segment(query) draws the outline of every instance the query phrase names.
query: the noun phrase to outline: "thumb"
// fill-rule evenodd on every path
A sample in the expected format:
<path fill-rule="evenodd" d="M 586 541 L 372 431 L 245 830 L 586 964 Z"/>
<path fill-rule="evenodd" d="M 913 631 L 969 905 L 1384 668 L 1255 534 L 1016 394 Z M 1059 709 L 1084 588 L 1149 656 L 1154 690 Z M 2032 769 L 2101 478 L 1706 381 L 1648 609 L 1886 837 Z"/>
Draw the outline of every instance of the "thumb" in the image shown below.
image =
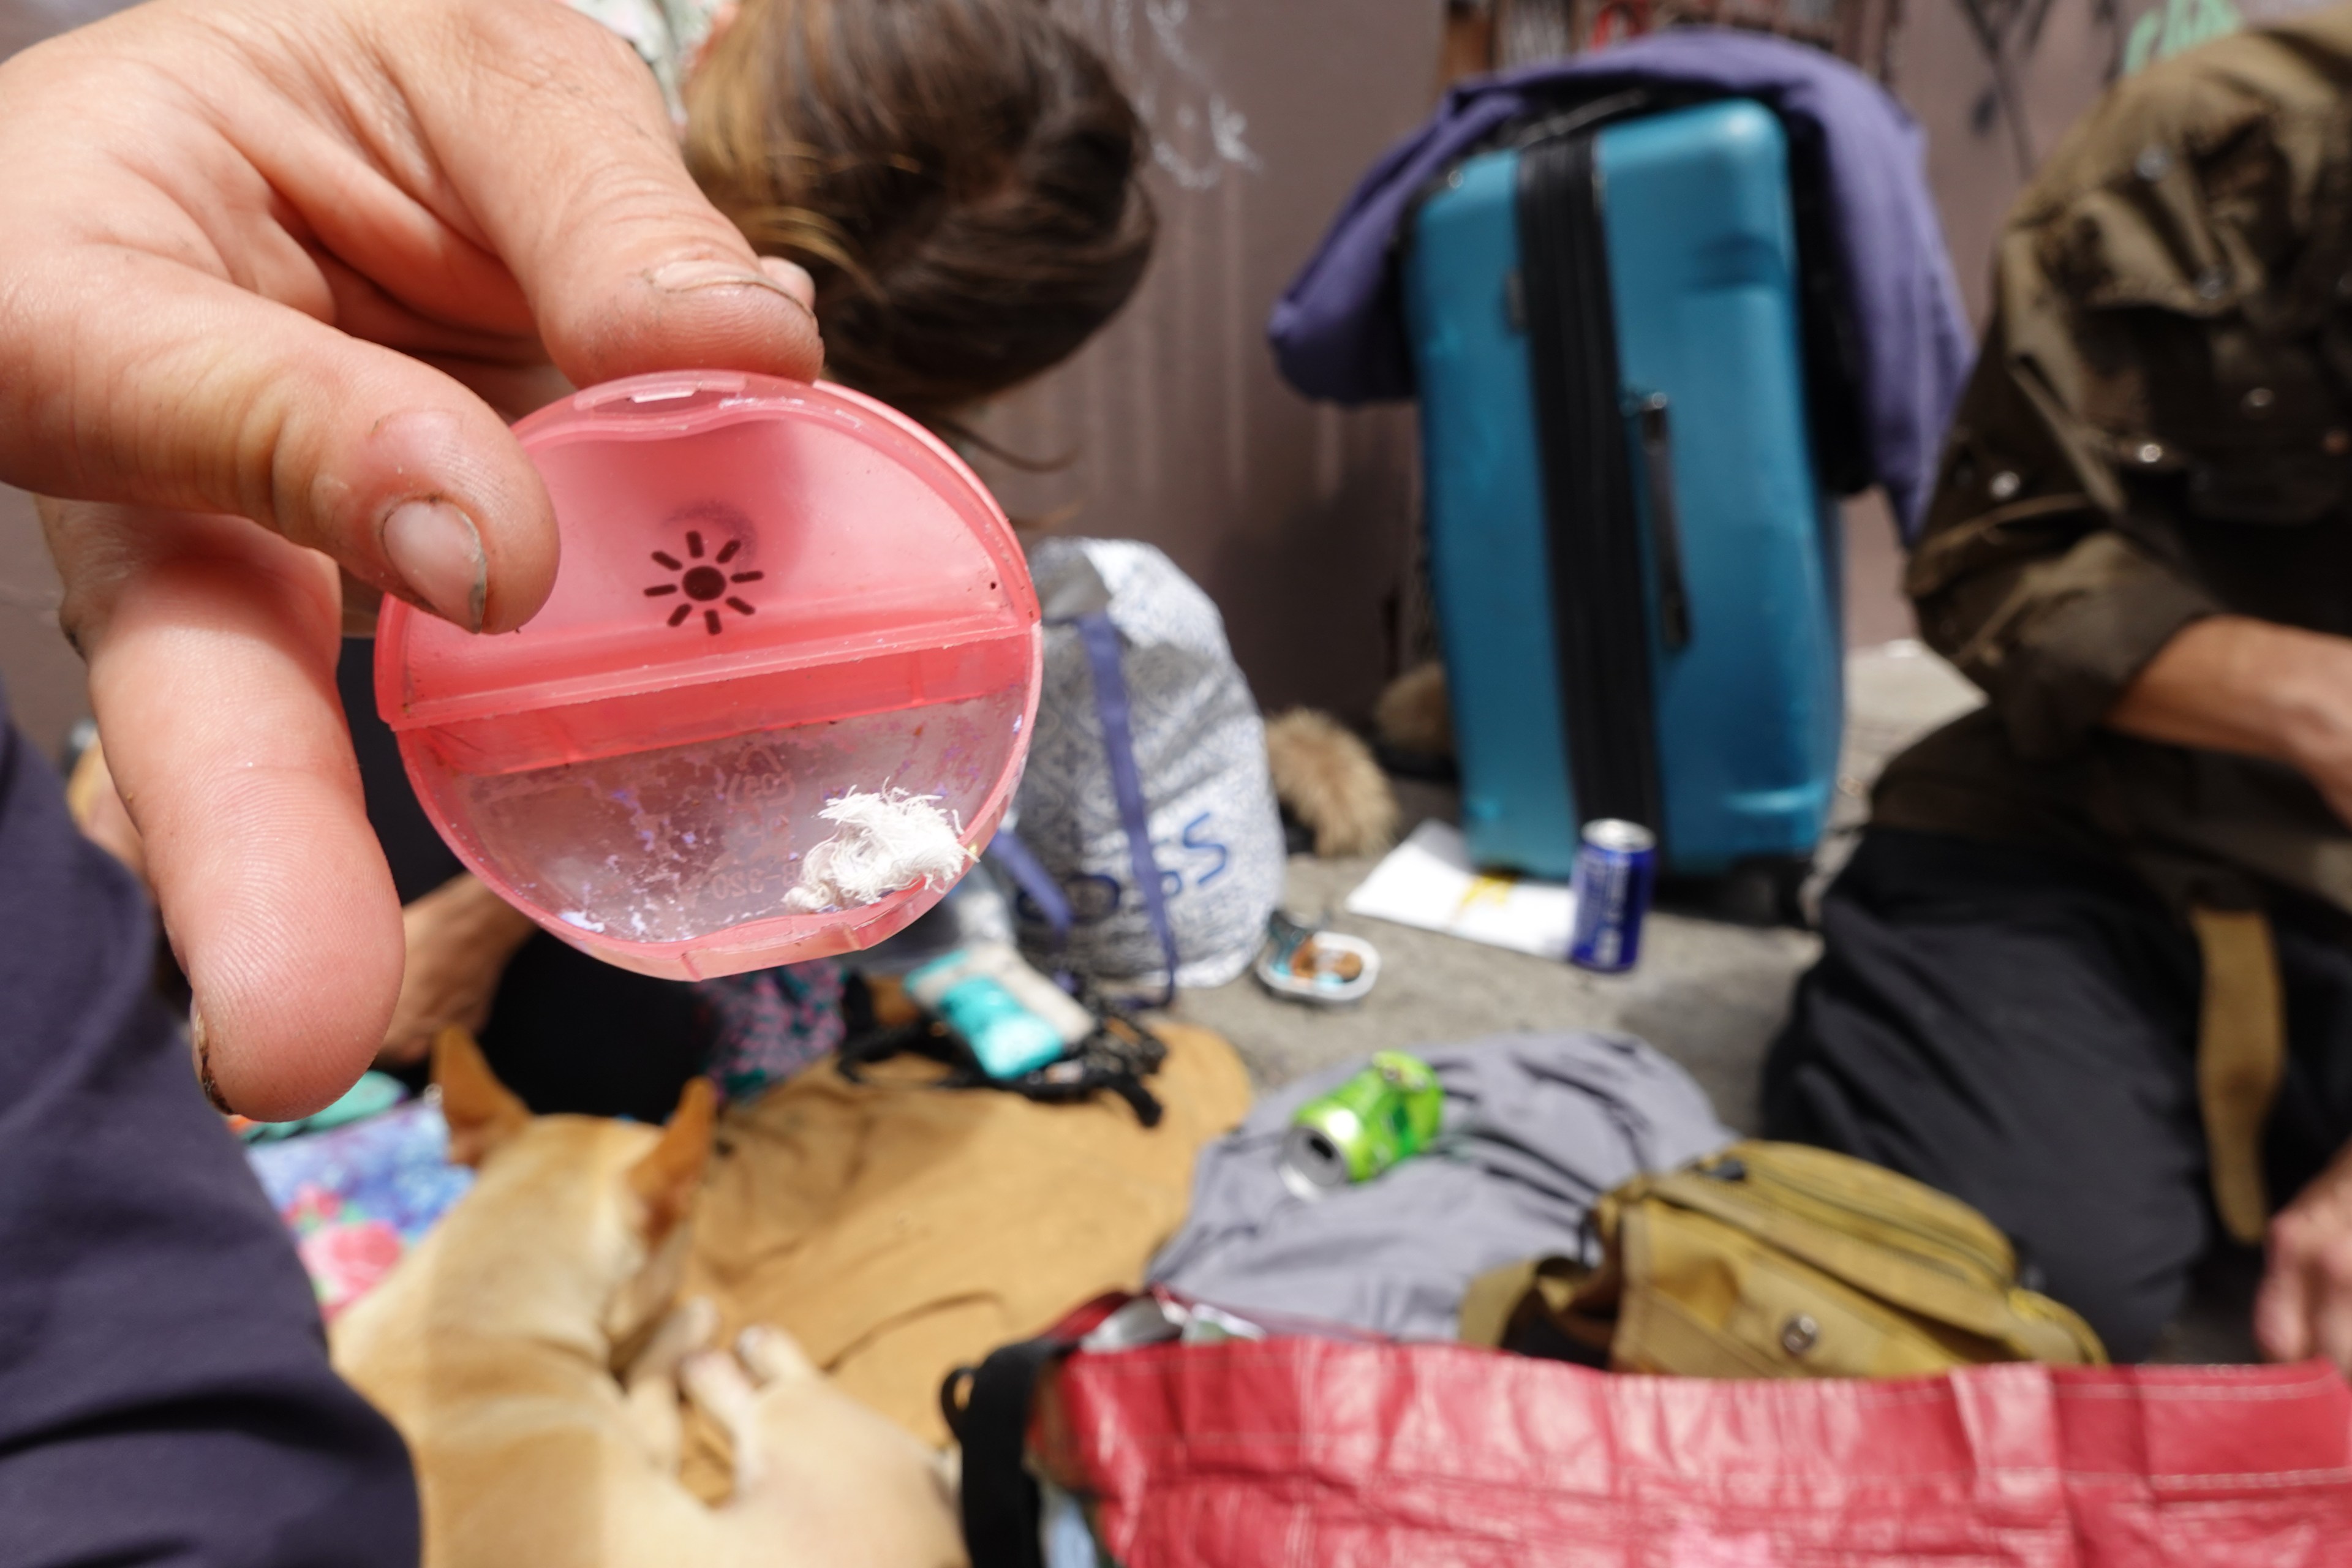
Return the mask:
<path fill-rule="evenodd" d="M 436 87 L 412 86 L 413 108 L 447 180 L 522 289 L 552 362 L 578 385 L 647 372 L 697 368 L 748 369 L 806 381 L 822 369 L 823 357 L 807 276 L 790 264 L 764 260 L 692 183 L 653 79 L 627 46 L 600 24 L 544 0 L 495 0 L 455 8 L 437 26 L 464 29 L 478 80 L 440 77 Z"/>

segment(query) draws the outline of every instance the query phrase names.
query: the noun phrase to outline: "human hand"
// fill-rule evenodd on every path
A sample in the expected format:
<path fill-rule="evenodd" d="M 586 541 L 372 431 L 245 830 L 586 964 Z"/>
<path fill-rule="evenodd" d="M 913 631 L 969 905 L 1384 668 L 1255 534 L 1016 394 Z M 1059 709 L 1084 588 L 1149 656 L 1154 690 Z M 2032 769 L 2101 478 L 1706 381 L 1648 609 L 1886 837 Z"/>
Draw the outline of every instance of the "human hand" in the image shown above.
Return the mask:
<path fill-rule="evenodd" d="M 2352 826 L 2352 638 L 2278 627 L 2280 633 L 2293 638 L 2291 657 L 2284 653 L 2257 674 L 2272 688 L 2267 706 L 2280 738 L 2275 755 L 2303 774 L 2318 791 L 2339 821 Z"/>
<path fill-rule="evenodd" d="M 67 590 L 62 619 L 89 664 L 91 697 L 173 944 L 194 987 L 199 1069 L 216 1100 L 268 1121 L 306 1114 L 339 1095 L 383 1042 L 402 971 L 403 931 L 389 876 L 368 826 L 332 680 L 347 582 L 394 594 L 474 629 L 512 629 L 544 601 L 557 564 L 548 497 L 491 404 L 518 408 L 571 383 L 698 365 L 810 377 L 822 359 L 804 273 L 759 258 L 688 181 L 658 93 L 635 56 L 602 26 L 547 0 L 158 0 L 10 58 L 0 78 L 0 479 L 58 497 L 44 520 Z"/>
<path fill-rule="evenodd" d="M 441 887 L 410 902 L 402 911 L 405 961 L 395 1006 L 376 1060 L 382 1065 L 404 1067 L 425 1059 L 441 1028 L 454 1025 L 477 1037 L 482 1031 L 506 965 L 537 927 L 470 873 L 461 873 Z"/>
<path fill-rule="evenodd" d="M 2253 1326 L 2262 1353 L 2274 1361 L 2293 1361 L 2321 1354 L 2352 1376 L 2352 1150 L 2345 1152 L 2271 1221 L 2267 1240 L 2265 1273 L 2254 1304 Z"/>
<path fill-rule="evenodd" d="M 2149 740 L 2264 758 L 2292 765 L 2313 784 L 2341 820 L 2352 825 L 2352 639 L 2241 616 L 2215 616 L 2193 623 L 2174 636 L 2137 676 L 2106 721 L 2112 727 Z"/>
<path fill-rule="evenodd" d="M 2294 731 L 2284 759 L 2316 788 L 2340 823 L 2352 825 L 2352 660 L 2347 660 L 2347 667 L 2336 674 L 2342 685 L 2310 703 L 2309 715 Z"/>

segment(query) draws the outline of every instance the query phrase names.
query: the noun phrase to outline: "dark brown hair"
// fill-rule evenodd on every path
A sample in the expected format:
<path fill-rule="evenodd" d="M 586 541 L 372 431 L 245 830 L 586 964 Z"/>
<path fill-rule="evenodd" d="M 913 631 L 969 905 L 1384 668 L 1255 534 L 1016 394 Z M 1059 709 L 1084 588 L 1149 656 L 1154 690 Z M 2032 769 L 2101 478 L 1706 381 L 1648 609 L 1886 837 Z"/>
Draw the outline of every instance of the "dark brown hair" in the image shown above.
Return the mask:
<path fill-rule="evenodd" d="M 1147 134 L 1103 62 L 1038 0 L 744 0 L 740 16 L 711 47 L 688 90 L 688 162 L 699 184 L 762 251 L 792 258 L 814 273 L 830 374 L 930 423 L 952 427 L 956 410 L 1029 378 L 1070 354 L 1129 299 L 1148 260 L 1155 222 L 1139 177 Z"/>

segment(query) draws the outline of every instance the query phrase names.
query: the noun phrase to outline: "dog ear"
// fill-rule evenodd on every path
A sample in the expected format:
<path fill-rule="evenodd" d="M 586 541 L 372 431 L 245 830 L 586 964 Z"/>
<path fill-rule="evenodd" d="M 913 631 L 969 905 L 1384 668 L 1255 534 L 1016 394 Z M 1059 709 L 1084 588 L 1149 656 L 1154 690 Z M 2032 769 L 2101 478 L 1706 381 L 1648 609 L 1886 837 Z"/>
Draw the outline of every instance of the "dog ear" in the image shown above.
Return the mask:
<path fill-rule="evenodd" d="M 440 1030 L 433 1047 L 433 1083 L 440 1089 L 442 1112 L 448 1128 L 451 1161 L 478 1168 L 489 1155 L 521 1131 L 530 1119 L 529 1108 L 497 1079 L 470 1032 L 453 1025 Z"/>
<path fill-rule="evenodd" d="M 688 1083 L 657 1144 L 633 1167 L 628 1177 L 632 1189 L 646 1205 L 648 1240 L 658 1242 L 688 1215 L 711 1152 L 717 1101 L 715 1088 L 708 1079 L 698 1077 Z"/>

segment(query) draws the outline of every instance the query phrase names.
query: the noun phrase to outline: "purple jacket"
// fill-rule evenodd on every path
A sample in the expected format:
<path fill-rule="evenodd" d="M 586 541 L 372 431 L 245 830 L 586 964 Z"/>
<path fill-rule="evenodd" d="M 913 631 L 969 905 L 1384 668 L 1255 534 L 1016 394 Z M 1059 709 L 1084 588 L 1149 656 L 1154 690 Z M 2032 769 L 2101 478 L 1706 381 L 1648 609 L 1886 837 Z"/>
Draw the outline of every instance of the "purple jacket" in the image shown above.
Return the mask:
<path fill-rule="evenodd" d="M 1788 121 L 1811 122 L 1826 152 L 1827 196 L 1860 354 L 1861 447 L 1909 536 L 1926 503 L 1950 411 L 1971 364 L 1971 342 L 1936 211 L 1922 174 L 1923 135 L 1892 97 L 1862 74 L 1822 52 L 1759 35 L 1709 27 L 1670 30 L 1600 53 L 1470 81 L 1453 89 L 1429 123 L 1390 150 L 1365 175 L 1272 314 L 1268 333 L 1283 375 L 1305 395 L 1349 404 L 1411 397 L 1416 389 L 1402 316 L 1393 240 L 1417 193 L 1501 125 L 1541 109 L 1638 86 L 1680 87 L 1759 99 Z"/>

